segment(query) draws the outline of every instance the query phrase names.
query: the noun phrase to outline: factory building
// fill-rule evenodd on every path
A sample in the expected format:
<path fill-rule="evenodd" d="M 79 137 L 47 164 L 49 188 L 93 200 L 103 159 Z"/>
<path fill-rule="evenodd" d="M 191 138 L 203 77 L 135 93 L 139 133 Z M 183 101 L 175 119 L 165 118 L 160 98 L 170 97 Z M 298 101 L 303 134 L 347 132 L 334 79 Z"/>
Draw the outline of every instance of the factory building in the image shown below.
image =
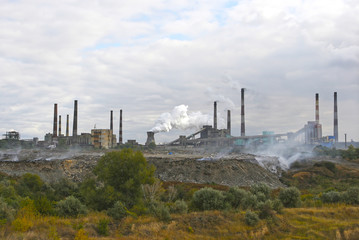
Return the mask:
<path fill-rule="evenodd" d="M 96 148 L 110 149 L 111 148 L 116 144 L 116 136 L 114 136 L 112 130 L 110 129 L 92 129 L 91 132 L 91 144 Z"/>

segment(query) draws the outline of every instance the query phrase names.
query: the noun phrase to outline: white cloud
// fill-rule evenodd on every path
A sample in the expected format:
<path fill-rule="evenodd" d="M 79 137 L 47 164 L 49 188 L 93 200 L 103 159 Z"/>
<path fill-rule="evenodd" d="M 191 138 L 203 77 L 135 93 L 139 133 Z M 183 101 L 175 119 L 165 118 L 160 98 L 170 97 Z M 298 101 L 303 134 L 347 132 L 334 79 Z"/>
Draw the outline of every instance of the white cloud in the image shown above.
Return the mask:
<path fill-rule="evenodd" d="M 154 126 L 156 118 L 181 104 L 188 105 L 191 110 L 212 114 L 213 100 L 218 100 L 219 113 L 224 115 L 224 109 L 231 108 L 234 132 L 239 134 L 240 112 L 240 88 L 246 87 L 247 134 L 257 134 L 264 130 L 284 132 L 297 130 L 314 117 L 314 94 L 319 91 L 321 102 L 321 119 L 325 136 L 332 134 L 332 96 L 334 91 L 338 91 L 340 140 L 347 133 L 349 138 L 359 140 L 358 120 L 359 64 L 359 4 L 355 1 L 335 0 L 330 3 L 322 0 L 308 1 L 284 1 L 244 0 L 234 4 L 227 1 L 208 1 L 204 2 L 182 1 L 72 1 L 48 2 L 32 0 L 28 1 L 3 1 L 0 7 L 0 102 L 0 133 L 15 128 L 24 138 L 41 137 L 52 130 L 53 103 L 58 103 L 61 115 L 72 114 L 73 99 L 79 99 L 79 132 L 89 132 L 95 123 L 100 127 L 108 127 L 109 112 L 112 108 L 117 116 L 120 108 L 124 109 L 124 139 L 135 139 L 143 143 L 146 138 L 146 131 Z M 182 133 L 175 132 L 157 134 L 158 141 L 169 140 Z"/>

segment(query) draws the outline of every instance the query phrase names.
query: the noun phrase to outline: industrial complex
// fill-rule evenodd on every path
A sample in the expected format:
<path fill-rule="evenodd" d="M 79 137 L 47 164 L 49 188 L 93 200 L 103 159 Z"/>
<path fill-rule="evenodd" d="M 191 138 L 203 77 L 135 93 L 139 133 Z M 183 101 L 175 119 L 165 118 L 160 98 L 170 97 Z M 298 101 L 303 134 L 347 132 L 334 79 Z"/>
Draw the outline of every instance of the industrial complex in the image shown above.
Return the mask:
<path fill-rule="evenodd" d="M 307 122 L 304 127 L 295 132 L 281 133 L 276 133 L 269 131 L 265 131 L 260 135 L 250 136 L 246 135 L 245 126 L 245 106 L 244 101 L 245 89 L 241 88 L 241 127 L 240 136 L 233 136 L 231 129 L 231 111 L 227 110 L 227 129 L 218 129 L 217 124 L 217 102 L 214 102 L 213 125 L 205 125 L 200 129 L 188 136 L 182 135 L 170 142 L 165 144 L 167 146 L 190 147 L 217 146 L 236 146 L 245 147 L 249 146 L 253 147 L 265 144 L 270 144 L 288 141 L 293 141 L 310 145 L 321 145 L 331 147 L 338 143 L 338 118 L 337 93 L 334 91 L 334 107 L 333 136 L 322 136 L 322 126 L 319 121 L 319 94 L 315 93 L 315 120 Z M 14 131 L 10 131 L 5 134 L 2 145 L 17 144 L 19 141 L 21 145 L 54 148 L 60 146 L 75 146 L 92 148 L 111 149 L 125 144 L 130 145 L 138 145 L 137 140 L 129 140 L 123 144 L 122 125 L 122 108 L 120 111 L 118 141 L 113 128 L 113 110 L 110 111 L 110 125 L 109 129 L 93 129 L 88 133 L 78 133 L 78 100 L 74 100 L 74 109 L 72 131 L 72 135 L 69 134 L 69 115 L 66 116 L 66 125 L 65 134 L 62 130 L 62 116 L 58 114 L 58 104 L 54 103 L 53 132 L 45 134 L 44 141 L 40 141 L 36 138 L 30 141 L 21 141 L 19 132 Z M 155 132 L 149 131 L 147 134 L 146 146 L 155 145 Z"/>

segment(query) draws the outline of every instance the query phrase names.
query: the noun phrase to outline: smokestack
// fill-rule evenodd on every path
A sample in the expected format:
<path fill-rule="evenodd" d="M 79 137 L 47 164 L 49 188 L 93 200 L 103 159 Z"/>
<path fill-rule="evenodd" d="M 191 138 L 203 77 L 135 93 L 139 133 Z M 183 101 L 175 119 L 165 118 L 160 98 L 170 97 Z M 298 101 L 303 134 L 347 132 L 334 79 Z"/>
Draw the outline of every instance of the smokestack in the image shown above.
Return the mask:
<path fill-rule="evenodd" d="M 73 135 L 74 137 L 77 136 L 77 119 L 78 115 L 77 117 L 78 111 L 78 101 L 76 100 L 74 100 L 74 110 L 73 125 Z"/>
<path fill-rule="evenodd" d="M 53 129 L 53 137 L 57 137 L 57 105 L 55 102 L 54 107 L 54 114 Z"/>
<path fill-rule="evenodd" d="M 227 110 L 227 131 L 228 135 L 231 135 L 231 114 L 230 110 Z"/>
<path fill-rule="evenodd" d="M 59 128 L 58 135 L 61 136 L 61 115 L 59 115 Z"/>
<path fill-rule="evenodd" d="M 69 116 L 67 113 L 67 117 L 66 128 L 66 135 L 68 138 L 69 134 Z"/>
<path fill-rule="evenodd" d="M 242 88 L 241 89 L 241 136 L 245 136 L 245 116 L 244 101 L 244 90 L 246 89 Z"/>
<path fill-rule="evenodd" d="M 110 130 L 114 131 L 113 130 L 113 110 L 111 110 L 110 113 Z"/>
<path fill-rule="evenodd" d="M 120 111 L 120 116 L 119 131 L 119 143 L 122 144 L 123 143 L 122 130 L 122 108 Z"/>
<path fill-rule="evenodd" d="M 155 133 L 150 131 L 148 132 L 147 133 L 147 140 L 145 144 L 147 146 L 151 143 L 153 143 L 151 142 L 155 143 L 154 134 Z"/>
<path fill-rule="evenodd" d="M 316 99 L 315 102 L 316 100 L 315 105 L 315 118 L 316 124 L 319 124 L 319 95 L 317 92 L 315 96 Z"/>
<path fill-rule="evenodd" d="M 216 129 L 217 129 L 217 103 L 215 100 L 214 105 L 214 121 L 213 128 Z"/>
<path fill-rule="evenodd" d="M 337 100 L 337 92 L 334 92 L 334 134 L 335 142 L 338 142 L 339 141 L 338 136 L 338 117 Z"/>

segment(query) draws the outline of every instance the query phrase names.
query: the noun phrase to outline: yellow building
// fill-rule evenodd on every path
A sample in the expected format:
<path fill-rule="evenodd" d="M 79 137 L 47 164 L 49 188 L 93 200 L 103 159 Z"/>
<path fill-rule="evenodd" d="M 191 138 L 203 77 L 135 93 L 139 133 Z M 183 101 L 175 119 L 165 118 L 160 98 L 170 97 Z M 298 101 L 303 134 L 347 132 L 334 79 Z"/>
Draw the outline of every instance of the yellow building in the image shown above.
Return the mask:
<path fill-rule="evenodd" d="M 113 147 L 113 146 L 116 142 L 116 136 L 114 135 L 113 134 L 112 130 L 108 129 L 92 129 L 91 132 L 91 141 L 92 145 L 96 148 L 101 148 L 108 149 Z"/>

